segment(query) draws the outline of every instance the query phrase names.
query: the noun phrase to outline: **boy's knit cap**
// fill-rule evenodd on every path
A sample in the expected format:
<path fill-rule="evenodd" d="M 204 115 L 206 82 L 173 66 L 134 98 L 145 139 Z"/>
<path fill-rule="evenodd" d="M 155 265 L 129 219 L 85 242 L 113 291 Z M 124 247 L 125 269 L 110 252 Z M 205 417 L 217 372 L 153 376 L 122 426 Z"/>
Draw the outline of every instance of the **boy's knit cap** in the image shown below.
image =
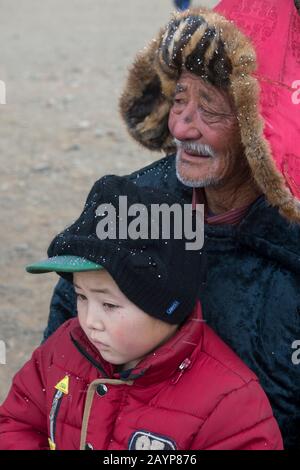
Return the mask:
<path fill-rule="evenodd" d="M 107 176 L 97 181 L 90 192 L 83 211 L 76 221 L 53 239 L 48 249 L 48 259 L 27 266 L 26 270 L 31 273 L 54 272 L 72 280 L 72 272 L 78 272 L 105 269 L 109 272 L 122 292 L 136 305 L 146 313 L 171 324 L 179 324 L 192 312 L 197 300 L 202 271 L 201 250 L 186 250 L 186 243 L 192 241 L 186 239 L 183 224 L 183 202 L 175 195 L 153 188 L 140 187 L 125 177 Z M 174 236 L 174 218 L 170 217 L 171 223 L 170 237 L 163 237 L 161 232 L 162 220 L 154 219 L 152 211 L 153 205 L 175 205 L 182 210 L 182 238 L 177 240 Z M 128 229 L 141 213 L 148 219 L 147 239 L 138 239 L 124 238 L 124 226 Z M 115 238 L 99 238 L 99 223 L 107 221 L 107 229 L 112 234 L 116 229 Z M 134 206 L 137 211 L 134 216 L 124 213 L 119 200 L 120 196 L 126 196 L 127 208 Z M 116 214 L 108 222 L 107 214 Z M 153 240 L 153 234 L 159 237 Z M 178 221 L 175 229 L 179 229 Z M 118 225 L 123 223 L 123 229 Z"/>

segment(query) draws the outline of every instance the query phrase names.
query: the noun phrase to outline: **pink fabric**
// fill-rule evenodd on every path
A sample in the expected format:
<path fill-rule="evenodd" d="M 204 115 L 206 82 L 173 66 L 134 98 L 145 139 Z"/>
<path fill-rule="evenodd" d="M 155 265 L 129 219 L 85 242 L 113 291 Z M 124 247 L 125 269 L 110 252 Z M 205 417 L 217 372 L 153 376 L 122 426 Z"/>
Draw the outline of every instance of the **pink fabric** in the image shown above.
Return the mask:
<path fill-rule="evenodd" d="M 264 134 L 271 146 L 272 154 L 278 168 L 283 175 L 292 193 L 300 200 L 300 17 L 292 0 L 221 0 L 215 10 L 234 22 L 241 31 L 251 39 L 256 51 L 258 62 L 258 68 L 255 75 L 260 83 L 261 90 L 260 111 L 265 123 Z"/>

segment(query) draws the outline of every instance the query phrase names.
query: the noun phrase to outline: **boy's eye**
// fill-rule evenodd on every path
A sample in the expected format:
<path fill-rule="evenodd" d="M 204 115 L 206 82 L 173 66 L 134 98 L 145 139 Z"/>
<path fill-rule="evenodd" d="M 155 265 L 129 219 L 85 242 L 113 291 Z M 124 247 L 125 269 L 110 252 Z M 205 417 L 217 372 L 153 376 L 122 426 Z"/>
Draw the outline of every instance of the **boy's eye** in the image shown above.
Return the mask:
<path fill-rule="evenodd" d="M 104 308 L 108 309 L 112 309 L 117 308 L 117 306 L 113 304 L 109 303 L 103 303 Z"/>
<path fill-rule="evenodd" d="M 83 301 L 87 299 L 86 298 L 84 295 L 77 293 L 75 293 L 76 295 L 77 300 Z"/>

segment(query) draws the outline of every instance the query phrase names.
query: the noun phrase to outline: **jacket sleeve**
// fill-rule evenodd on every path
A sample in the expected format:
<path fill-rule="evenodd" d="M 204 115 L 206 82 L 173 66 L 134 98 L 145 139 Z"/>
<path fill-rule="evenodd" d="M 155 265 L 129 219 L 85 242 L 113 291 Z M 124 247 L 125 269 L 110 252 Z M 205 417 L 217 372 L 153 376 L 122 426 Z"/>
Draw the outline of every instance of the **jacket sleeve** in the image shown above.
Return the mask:
<path fill-rule="evenodd" d="M 283 446 L 281 434 L 277 423 L 273 415 L 271 407 L 267 398 L 261 387 L 257 381 L 253 380 L 224 396 L 212 412 L 204 422 L 190 449 L 196 450 L 282 450 Z"/>
<path fill-rule="evenodd" d="M 65 329 L 65 325 L 48 340 L 44 344 L 34 351 L 32 357 L 15 376 L 10 390 L 6 399 L 0 408 L 0 450 L 40 450 L 49 449 L 48 442 L 46 400 L 47 372 L 52 362 L 53 351 L 55 350 L 55 343 Z"/>

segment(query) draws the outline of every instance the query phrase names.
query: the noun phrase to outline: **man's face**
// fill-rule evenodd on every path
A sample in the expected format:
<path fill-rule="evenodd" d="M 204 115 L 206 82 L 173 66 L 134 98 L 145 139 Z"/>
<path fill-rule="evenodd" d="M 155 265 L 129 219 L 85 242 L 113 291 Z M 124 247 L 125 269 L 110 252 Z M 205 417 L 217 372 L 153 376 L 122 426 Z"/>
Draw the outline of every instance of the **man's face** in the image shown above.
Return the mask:
<path fill-rule="evenodd" d="M 176 330 L 177 326 L 171 325 L 154 318 L 145 313 L 135 305 L 122 293 L 113 279 L 106 270 L 79 273 L 74 273 L 74 285 L 77 298 L 78 317 L 81 326 L 89 340 L 96 348 L 104 359 L 112 364 L 123 365 L 127 369 L 135 366 L 147 354 L 169 339 Z"/>
<path fill-rule="evenodd" d="M 204 81 L 192 73 L 183 72 L 176 87 L 173 105 L 169 115 L 169 129 L 175 140 L 177 147 L 176 167 L 178 179 L 186 185 L 194 187 L 205 187 L 221 183 L 234 174 L 234 167 L 238 158 L 241 159 L 241 147 L 238 126 L 229 97 L 224 93 Z"/>

